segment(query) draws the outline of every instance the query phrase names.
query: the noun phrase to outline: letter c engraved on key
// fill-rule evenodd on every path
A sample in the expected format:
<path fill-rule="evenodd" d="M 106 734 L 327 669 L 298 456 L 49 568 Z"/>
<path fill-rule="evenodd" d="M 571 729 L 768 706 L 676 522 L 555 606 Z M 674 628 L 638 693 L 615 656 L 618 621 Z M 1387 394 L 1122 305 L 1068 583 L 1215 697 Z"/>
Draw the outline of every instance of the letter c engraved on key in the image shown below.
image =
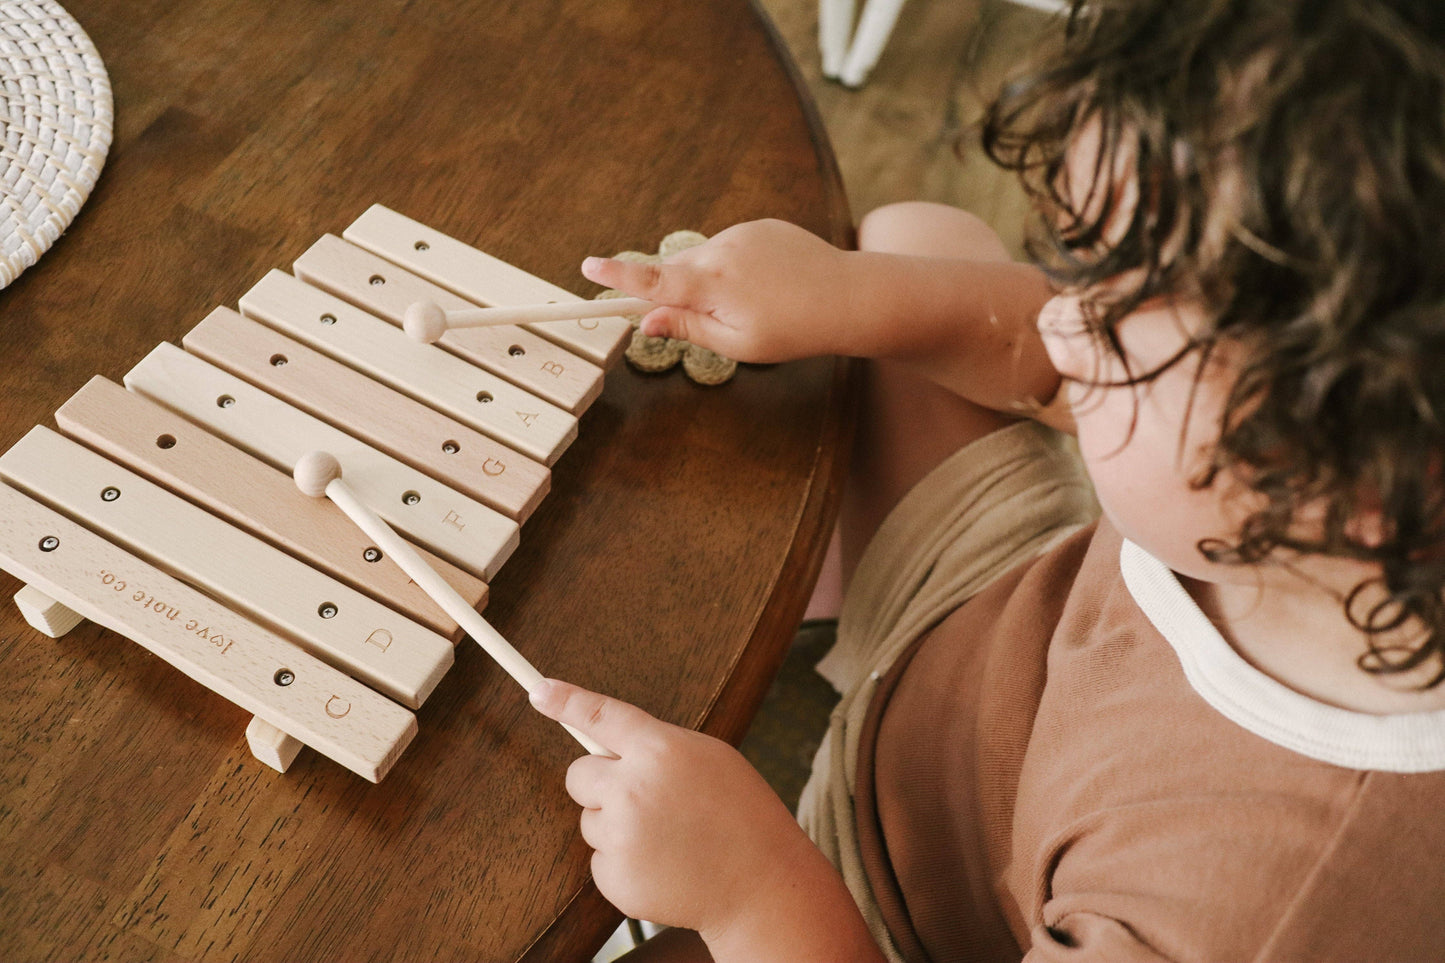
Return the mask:
<path fill-rule="evenodd" d="M 382 629 L 377 629 L 370 634 L 365 641 L 375 646 L 384 651 L 388 649 L 393 640 L 393 636 L 388 630 Z"/>
<path fill-rule="evenodd" d="M 351 708 L 351 703 L 333 694 L 327 701 L 324 708 L 328 716 L 338 719 L 345 717 L 349 712 Z"/>

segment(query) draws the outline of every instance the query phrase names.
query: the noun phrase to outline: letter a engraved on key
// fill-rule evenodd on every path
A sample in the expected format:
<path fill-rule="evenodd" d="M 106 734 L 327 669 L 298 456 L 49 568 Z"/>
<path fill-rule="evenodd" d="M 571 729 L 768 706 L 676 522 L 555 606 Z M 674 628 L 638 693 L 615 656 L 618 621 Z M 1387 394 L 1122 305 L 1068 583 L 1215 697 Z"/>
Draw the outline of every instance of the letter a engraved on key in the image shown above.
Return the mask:
<path fill-rule="evenodd" d="M 388 649 L 393 640 L 392 634 L 387 629 L 376 629 L 365 639 L 366 643 L 373 645 L 384 651 Z"/>
<path fill-rule="evenodd" d="M 328 716 L 339 719 L 344 717 L 351 711 L 351 703 L 336 695 L 332 695 L 325 704 L 325 710 Z"/>
<path fill-rule="evenodd" d="M 539 417 L 539 413 L 527 413 L 517 410 L 516 414 L 526 427 L 531 428 L 535 420 Z"/>

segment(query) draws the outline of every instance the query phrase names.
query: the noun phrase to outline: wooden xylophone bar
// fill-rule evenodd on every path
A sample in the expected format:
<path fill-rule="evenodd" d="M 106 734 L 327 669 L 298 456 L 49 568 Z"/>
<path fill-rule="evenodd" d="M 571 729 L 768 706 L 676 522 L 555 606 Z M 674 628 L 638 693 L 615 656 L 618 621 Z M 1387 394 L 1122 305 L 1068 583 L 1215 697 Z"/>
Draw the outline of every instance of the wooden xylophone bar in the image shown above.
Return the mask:
<path fill-rule="evenodd" d="M 283 772 L 304 744 L 373 781 L 383 778 L 417 731 L 415 714 L 450 665 L 462 628 L 331 504 L 301 495 L 288 475 L 296 460 L 313 448 L 336 454 L 357 497 L 411 541 L 444 581 L 475 609 L 486 604 L 487 584 L 518 544 L 520 527 L 549 490 L 551 466 L 576 436 L 578 417 L 600 393 L 602 374 L 619 356 L 632 329 L 619 317 L 451 331 L 436 346 L 417 343 L 398 327 L 408 304 L 426 298 L 448 309 L 582 299 L 388 209 L 374 205 L 339 237 L 325 236 L 292 265 L 296 276 L 273 270 L 240 299 L 240 313 L 218 306 L 176 345 L 162 343 L 124 376 L 125 388 L 96 376 L 55 413 L 59 432 L 39 425 L 0 457 L 0 566 L 27 583 L 15 600 L 29 623 L 56 638 L 87 618 L 132 639 L 255 716 L 246 733 L 254 755 Z"/>

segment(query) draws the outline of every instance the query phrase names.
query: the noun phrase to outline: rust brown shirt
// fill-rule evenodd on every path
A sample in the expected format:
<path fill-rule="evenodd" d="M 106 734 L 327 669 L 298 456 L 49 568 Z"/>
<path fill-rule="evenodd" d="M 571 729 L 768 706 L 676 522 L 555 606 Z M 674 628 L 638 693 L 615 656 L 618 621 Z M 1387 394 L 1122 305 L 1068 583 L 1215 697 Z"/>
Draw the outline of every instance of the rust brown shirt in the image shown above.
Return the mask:
<path fill-rule="evenodd" d="M 1445 714 L 1373 718 L 1316 705 L 1265 680 L 1213 670 L 1207 634 L 1182 594 L 1168 596 L 1169 573 L 1127 565 L 1130 547 L 1104 522 L 993 584 L 921 639 L 888 675 L 873 703 L 860 750 L 857 802 L 860 842 L 869 877 L 897 946 L 909 960 L 1342 960 L 1445 960 Z M 1139 587 L 1140 570 L 1164 588 Z"/>

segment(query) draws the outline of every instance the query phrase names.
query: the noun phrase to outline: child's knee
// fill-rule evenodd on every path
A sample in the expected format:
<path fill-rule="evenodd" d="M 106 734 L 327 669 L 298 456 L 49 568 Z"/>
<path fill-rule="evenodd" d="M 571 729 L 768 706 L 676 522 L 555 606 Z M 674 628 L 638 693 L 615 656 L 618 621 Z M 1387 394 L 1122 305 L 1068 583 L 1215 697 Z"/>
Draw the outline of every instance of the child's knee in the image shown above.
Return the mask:
<path fill-rule="evenodd" d="M 1011 260 L 1010 255 L 994 230 L 979 217 L 962 209 L 932 202 L 911 201 L 891 204 L 872 210 L 862 218 L 858 228 L 858 246 L 860 250 L 934 257 L 948 257 L 975 260 Z"/>

